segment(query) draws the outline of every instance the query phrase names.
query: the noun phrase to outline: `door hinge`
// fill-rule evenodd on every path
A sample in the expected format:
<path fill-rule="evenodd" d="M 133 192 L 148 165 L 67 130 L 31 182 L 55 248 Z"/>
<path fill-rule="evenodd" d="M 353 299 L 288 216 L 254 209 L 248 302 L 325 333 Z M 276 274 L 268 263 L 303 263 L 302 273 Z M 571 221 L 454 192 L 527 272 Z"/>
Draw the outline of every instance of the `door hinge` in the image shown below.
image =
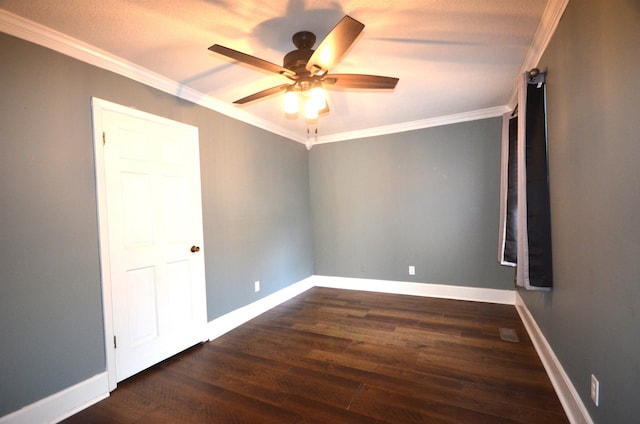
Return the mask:
<path fill-rule="evenodd" d="M 103 130 L 102 134 L 103 146 L 106 144 L 106 134 Z"/>
<path fill-rule="evenodd" d="M 113 337 L 114 349 L 118 348 L 117 347 L 117 342 L 115 334 Z"/>

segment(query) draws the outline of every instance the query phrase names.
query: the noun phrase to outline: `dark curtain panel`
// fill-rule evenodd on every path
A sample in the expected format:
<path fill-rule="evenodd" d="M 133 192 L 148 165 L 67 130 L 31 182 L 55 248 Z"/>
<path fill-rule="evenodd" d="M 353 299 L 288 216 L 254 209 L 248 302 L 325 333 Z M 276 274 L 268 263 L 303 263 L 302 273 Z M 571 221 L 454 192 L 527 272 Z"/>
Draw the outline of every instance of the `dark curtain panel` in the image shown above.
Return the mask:
<path fill-rule="evenodd" d="M 507 180 L 506 209 L 506 217 L 504 249 L 504 260 L 513 264 L 517 263 L 517 221 L 518 217 L 517 212 L 518 177 L 517 168 L 517 141 L 518 118 L 516 116 L 509 119 L 508 130 L 508 157 Z"/>
<path fill-rule="evenodd" d="M 552 287 L 553 280 L 552 273 L 551 228 L 548 170 L 548 153 L 547 148 L 545 98 L 546 91 L 544 82 L 539 84 L 527 84 L 526 117 L 526 171 L 527 215 L 527 231 L 529 246 L 529 277 L 530 285 L 538 287 Z"/>

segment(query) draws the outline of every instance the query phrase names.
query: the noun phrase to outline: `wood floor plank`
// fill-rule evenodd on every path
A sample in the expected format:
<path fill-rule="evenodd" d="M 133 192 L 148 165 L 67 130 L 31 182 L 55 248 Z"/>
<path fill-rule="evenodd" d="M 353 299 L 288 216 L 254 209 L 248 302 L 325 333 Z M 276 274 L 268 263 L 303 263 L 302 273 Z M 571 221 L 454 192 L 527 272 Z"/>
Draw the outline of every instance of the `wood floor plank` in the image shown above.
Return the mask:
<path fill-rule="evenodd" d="M 87 423 L 297 423 L 502 423 L 507 424 L 568 423 L 567 418 L 514 306 L 323 288 L 313 288 L 213 341 L 195 347 L 119 384 L 110 397 L 66 420 L 66 424 Z M 507 342 L 500 338 L 499 328 L 512 328 L 518 333 L 520 343 Z"/>
<path fill-rule="evenodd" d="M 368 416 L 373 416 L 390 423 L 457 423 L 457 418 L 456 407 L 443 403 L 426 401 L 418 398 L 405 395 L 375 387 L 365 386 L 360 392 L 357 398 L 352 404 L 350 410 Z"/>

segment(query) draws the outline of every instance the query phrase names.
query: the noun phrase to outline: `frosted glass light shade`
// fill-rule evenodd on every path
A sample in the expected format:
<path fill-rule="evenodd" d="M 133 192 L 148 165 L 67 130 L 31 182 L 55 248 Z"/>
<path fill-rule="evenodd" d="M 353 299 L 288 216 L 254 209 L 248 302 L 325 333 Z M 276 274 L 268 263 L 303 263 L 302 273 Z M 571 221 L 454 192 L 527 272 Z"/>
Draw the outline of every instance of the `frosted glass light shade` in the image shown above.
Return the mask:
<path fill-rule="evenodd" d="M 314 103 L 317 110 L 319 111 L 325 109 L 327 105 L 326 102 L 326 93 L 320 84 L 319 86 L 313 87 L 310 91 L 310 100 Z"/>
<path fill-rule="evenodd" d="M 310 121 L 315 120 L 318 118 L 318 111 L 319 113 L 317 106 L 314 101 L 310 98 L 305 103 L 305 118 Z"/>
<path fill-rule="evenodd" d="M 298 113 L 299 106 L 298 101 L 298 95 L 296 91 L 291 90 L 285 92 L 284 99 L 284 108 L 285 114 L 290 115 L 294 115 Z"/>

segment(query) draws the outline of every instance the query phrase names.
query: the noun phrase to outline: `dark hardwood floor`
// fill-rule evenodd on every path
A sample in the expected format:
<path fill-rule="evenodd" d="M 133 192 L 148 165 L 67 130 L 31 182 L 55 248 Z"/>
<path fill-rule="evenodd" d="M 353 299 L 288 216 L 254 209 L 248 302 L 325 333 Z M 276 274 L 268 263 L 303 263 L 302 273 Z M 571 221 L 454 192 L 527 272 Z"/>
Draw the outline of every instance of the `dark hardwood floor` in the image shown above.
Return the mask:
<path fill-rule="evenodd" d="M 320 288 L 313 289 L 277 307 L 214 341 L 197 346 L 119 384 L 110 397 L 64 421 L 68 423 L 471 423 L 568 423 L 567 418 L 514 306 Z M 516 329 L 520 343 L 503 341 L 499 334 L 500 327 Z"/>

